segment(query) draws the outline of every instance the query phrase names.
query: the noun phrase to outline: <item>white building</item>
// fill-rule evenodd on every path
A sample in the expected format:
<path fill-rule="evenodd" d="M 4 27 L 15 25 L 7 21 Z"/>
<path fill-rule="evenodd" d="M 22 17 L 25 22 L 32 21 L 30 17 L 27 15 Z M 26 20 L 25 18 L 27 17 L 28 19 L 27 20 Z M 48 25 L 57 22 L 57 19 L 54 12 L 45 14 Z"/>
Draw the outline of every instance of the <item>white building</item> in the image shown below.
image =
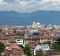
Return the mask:
<path fill-rule="evenodd" d="M 35 28 L 39 28 L 43 26 L 38 22 L 36 23 L 37 22 L 33 22 L 32 27 Z"/>
<path fill-rule="evenodd" d="M 22 45 L 24 45 L 24 41 L 23 38 L 19 38 L 21 39 L 17 39 L 15 40 L 17 44 Z"/>
<path fill-rule="evenodd" d="M 46 45 L 42 44 L 43 45 L 38 44 L 35 48 L 34 51 L 34 55 L 36 55 L 36 51 L 41 49 L 43 53 L 44 52 L 45 54 L 45 51 L 51 50 L 47 44 Z"/>

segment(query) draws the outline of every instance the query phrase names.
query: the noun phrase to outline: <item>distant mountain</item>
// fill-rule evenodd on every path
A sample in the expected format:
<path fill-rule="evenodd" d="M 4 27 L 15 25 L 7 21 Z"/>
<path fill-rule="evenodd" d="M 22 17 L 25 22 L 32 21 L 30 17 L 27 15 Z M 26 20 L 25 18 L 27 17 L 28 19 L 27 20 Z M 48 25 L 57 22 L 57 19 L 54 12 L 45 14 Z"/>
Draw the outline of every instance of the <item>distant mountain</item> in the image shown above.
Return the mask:
<path fill-rule="evenodd" d="M 60 11 L 38 11 L 30 13 L 18 13 L 14 11 L 0 11 L 0 25 L 28 25 L 32 24 L 33 21 L 36 21 L 37 23 L 37 21 L 42 23 L 43 24 L 53 24 L 60 25 Z"/>

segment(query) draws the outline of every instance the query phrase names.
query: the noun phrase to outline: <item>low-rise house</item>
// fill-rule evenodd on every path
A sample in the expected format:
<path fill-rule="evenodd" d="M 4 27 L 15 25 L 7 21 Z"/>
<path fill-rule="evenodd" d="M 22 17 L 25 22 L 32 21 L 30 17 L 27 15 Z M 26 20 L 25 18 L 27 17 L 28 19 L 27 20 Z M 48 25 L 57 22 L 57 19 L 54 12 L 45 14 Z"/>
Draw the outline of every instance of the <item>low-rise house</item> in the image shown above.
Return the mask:
<path fill-rule="evenodd" d="M 46 51 L 51 50 L 53 50 L 49 48 L 49 45 L 45 44 L 47 45 L 41 44 L 43 45 L 39 44 L 35 47 L 34 52 L 34 54 L 35 56 L 37 51 L 42 51 L 42 53 L 46 53 Z"/>
<path fill-rule="evenodd" d="M 26 45 L 30 47 L 28 48 L 32 48 L 31 49 L 36 47 L 37 45 L 37 43 L 33 41 L 31 41 Z"/>
<path fill-rule="evenodd" d="M 32 55 L 34 52 L 34 50 L 37 45 L 37 43 L 33 41 L 31 41 L 26 45 L 30 48 Z"/>
<path fill-rule="evenodd" d="M 33 37 L 29 37 L 25 38 L 24 43 L 26 46 L 29 42 L 33 41 L 37 43 L 40 43 L 40 37 L 38 36 L 31 36 Z"/>
<path fill-rule="evenodd" d="M 60 34 L 56 34 L 56 36 L 54 37 L 60 38 Z"/>
<path fill-rule="evenodd" d="M 16 35 L 20 36 L 24 36 L 25 32 L 26 31 L 19 31 L 21 32 L 16 32 Z"/>
<path fill-rule="evenodd" d="M 50 41 L 52 43 L 57 39 L 55 37 L 47 36 L 40 36 L 40 43 L 45 43 L 43 42 Z"/>
<path fill-rule="evenodd" d="M 21 37 L 15 39 L 16 43 L 20 45 L 24 45 L 24 37 L 21 36 Z"/>
<path fill-rule="evenodd" d="M 6 45 L 8 43 L 9 39 L 9 37 L 3 35 L 1 36 L 0 37 L 0 42 L 4 43 Z"/>
<path fill-rule="evenodd" d="M 7 44 L 5 51 L 3 52 L 1 56 L 23 56 L 24 54 L 23 49 L 20 48 L 20 46 L 19 48 L 17 44 Z"/>
<path fill-rule="evenodd" d="M 52 43 L 57 39 L 53 36 L 54 37 L 50 36 L 43 36 L 37 35 L 39 36 L 34 36 L 25 38 L 25 39 L 24 43 L 27 44 L 31 41 L 35 41 L 37 43 L 43 43 L 47 41 L 50 41 Z"/>

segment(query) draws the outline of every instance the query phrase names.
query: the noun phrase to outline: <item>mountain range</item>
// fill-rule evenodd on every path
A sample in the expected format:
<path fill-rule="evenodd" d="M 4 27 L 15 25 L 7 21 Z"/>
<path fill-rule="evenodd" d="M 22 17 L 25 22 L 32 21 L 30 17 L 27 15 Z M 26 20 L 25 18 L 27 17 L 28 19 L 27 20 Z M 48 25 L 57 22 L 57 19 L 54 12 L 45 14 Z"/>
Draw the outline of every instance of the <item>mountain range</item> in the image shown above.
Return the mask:
<path fill-rule="evenodd" d="M 31 25 L 33 21 L 38 22 L 40 22 L 42 24 L 47 24 L 60 25 L 60 11 L 39 11 L 41 10 L 30 13 L 20 13 L 13 11 L 0 11 L 0 25 Z"/>

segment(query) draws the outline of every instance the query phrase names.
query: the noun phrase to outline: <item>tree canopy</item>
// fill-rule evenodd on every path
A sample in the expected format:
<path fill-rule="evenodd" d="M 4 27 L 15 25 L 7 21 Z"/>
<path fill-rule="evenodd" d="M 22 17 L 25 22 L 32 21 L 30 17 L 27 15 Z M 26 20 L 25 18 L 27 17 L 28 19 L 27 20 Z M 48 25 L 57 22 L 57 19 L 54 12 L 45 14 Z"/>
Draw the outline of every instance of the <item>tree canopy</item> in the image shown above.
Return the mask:
<path fill-rule="evenodd" d="M 31 53 L 29 52 L 31 52 L 29 47 L 27 46 L 25 46 L 24 51 L 27 56 L 31 56 Z"/>
<path fill-rule="evenodd" d="M 56 41 L 58 42 L 52 44 L 52 45 L 56 50 L 60 51 L 60 39 L 59 37 Z"/>
<path fill-rule="evenodd" d="M 0 54 L 5 50 L 5 46 L 1 41 L 0 44 Z"/>
<path fill-rule="evenodd" d="M 2 33 L 2 29 L 0 29 L 0 33 Z"/>

